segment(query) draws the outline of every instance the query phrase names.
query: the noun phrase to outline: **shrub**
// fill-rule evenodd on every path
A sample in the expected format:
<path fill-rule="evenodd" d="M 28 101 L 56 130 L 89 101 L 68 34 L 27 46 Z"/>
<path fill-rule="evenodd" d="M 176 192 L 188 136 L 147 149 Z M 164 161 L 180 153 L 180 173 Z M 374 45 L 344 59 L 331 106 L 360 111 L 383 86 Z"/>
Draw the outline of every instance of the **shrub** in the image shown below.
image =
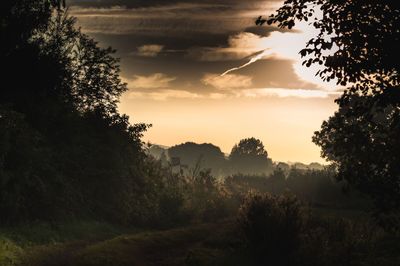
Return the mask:
<path fill-rule="evenodd" d="M 304 215 L 300 207 L 300 203 L 295 196 L 288 195 L 274 196 L 268 193 L 263 194 L 255 193 L 249 193 L 239 210 L 238 219 L 238 225 L 242 233 L 247 245 L 251 252 L 254 252 L 257 258 L 263 261 L 267 261 L 275 265 L 287 265 L 299 246 L 300 242 L 301 232 L 304 222 Z"/>
<path fill-rule="evenodd" d="M 297 260 L 295 265 L 320 265 L 329 266 L 340 265 L 344 266 L 363 265 L 393 265 L 391 264 L 378 264 L 372 263 L 378 261 L 383 254 L 379 251 L 377 243 L 382 242 L 383 230 L 368 221 L 357 221 L 343 218 L 333 217 L 325 217 L 311 216 L 304 228 L 301 241 L 302 243 L 296 258 Z"/>
<path fill-rule="evenodd" d="M 187 207 L 192 213 L 192 218 L 193 222 L 209 222 L 217 220 L 227 216 L 229 211 L 228 210 L 226 194 L 222 186 L 214 176 L 212 175 L 210 170 L 202 170 L 197 173 L 194 172 L 193 176 L 188 177 L 188 184 Z"/>

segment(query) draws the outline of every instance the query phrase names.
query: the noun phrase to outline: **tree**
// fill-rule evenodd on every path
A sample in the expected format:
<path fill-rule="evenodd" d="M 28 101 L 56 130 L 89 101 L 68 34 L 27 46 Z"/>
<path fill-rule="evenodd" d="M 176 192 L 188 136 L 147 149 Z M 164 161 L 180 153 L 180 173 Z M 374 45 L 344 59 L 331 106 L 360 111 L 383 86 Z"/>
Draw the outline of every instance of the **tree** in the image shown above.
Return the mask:
<path fill-rule="evenodd" d="M 322 148 L 322 155 L 337 166 L 339 180 L 344 180 L 354 187 L 372 197 L 375 203 L 377 216 L 386 228 L 398 227 L 400 214 L 400 99 L 399 53 L 400 37 L 400 2 L 393 0 L 337 0 L 333 1 L 321 0 L 287 0 L 275 15 L 271 16 L 268 23 L 278 23 L 278 26 L 292 28 L 296 21 L 309 21 L 319 32 L 300 53 L 305 59 L 304 64 L 308 67 L 314 64 L 324 65 L 322 69 L 316 73 L 324 80 L 337 79 L 337 83 L 348 87 L 340 98 L 336 100 L 339 110 L 329 120 L 324 122 L 320 131 L 315 133 L 313 141 Z"/>
<path fill-rule="evenodd" d="M 268 24 L 276 23 L 281 27 L 293 28 L 296 20 L 303 21 L 309 21 L 319 32 L 317 36 L 309 41 L 306 48 L 300 52 L 303 57 L 311 56 L 303 63 L 309 66 L 313 64 L 322 64 L 326 67 L 318 73 L 325 81 L 336 78 L 341 85 L 358 82 L 368 83 L 372 81 L 371 76 L 386 76 L 398 81 L 398 77 L 396 73 L 399 68 L 398 54 L 399 36 L 400 17 L 399 19 L 400 2 L 393 0 L 336 0 L 332 1 L 322 0 L 287 0 L 281 8 L 269 19 Z M 334 51 L 331 55 L 325 51 Z"/>
<path fill-rule="evenodd" d="M 153 198 L 149 195 L 144 196 L 146 191 L 153 191 L 155 184 L 146 180 L 149 174 L 141 136 L 148 126 L 144 124 L 130 125 L 128 116 L 117 113 L 117 104 L 120 96 L 126 89 L 126 85 L 120 80 L 118 59 L 113 57 L 113 48 L 100 48 L 94 40 L 83 34 L 75 26 L 75 19 L 71 18 L 62 7 L 61 1 L 51 0 L 29 0 L 9 1 L 2 2 L 0 33 L 4 40 L 4 44 L 1 48 L 0 57 L 4 66 L 0 94 L 0 207 L 3 217 L 0 222 L 17 222 L 40 219 L 52 220 L 62 217 L 92 216 L 119 222 L 133 222 L 136 218 L 142 203 L 146 205 L 147 198 Z"/>
<path fill-rule="evenodd" d="M 233 147 L 231 152 L 229 156 L 229 160 L 232 168 L 234 171 L 239 172 L 246 174 L 265 174 L 272 166 L 272 161 L 268 158 L 268 154 L 264 147 L 263 143 L 259 139 L 253 138 L 249 138 L 243 139 L 237 144 Z"/>
<path fill-rule="evenodd" d="M 373 198 L 376 207 L 375 216 L 384 226 L 392 228 L 398 226 L 398 219 L 400 204 L 400 119 L 400 105 L 388 105 L 382 110 L 378 110 L 379 101 L 376 96 L 363 96 L 353 95 L 345 106 L 341 106 L 337 112 L 327 121 L 323 122 L 321 130 L 314 135 L 313 141 L 322 148 L 322 155 L 335 164 L 338 170 L 338 179 L 346 181 L 350 185 Z"/>
<path fill-rule="evenodd" d="M 0 34 L 2 42 L 1 51 L 1 56 L 8 54 L 14 50 L 25 46 L 28 42 L 32 35 L 36 32 L 46 29 L 50 17 L 54 7 L 61 7 L 61 1 L 57 0 L 37 0 L 25 1 L 6 0 L 2 1 L 2 7 L 0 12 L 1 16 Z"/>
<path fill-rule="evenodd" d="M 55 210 L 54 206 L 59 203 L 59 189 L 60 181 L 51 162 L 49 151 L 50 148 L 44 140 L 42 135 L 26 123 L 22 114 L 13 111 L 6 107 L 0 105 L 0 211 L 2 214 L 0 220 L 0 224 L 12 224 L 19 220 L 27 220 L 33 217 L 40 218 L 49 218 L 49 214 L 54 214 Z"/>
<path fill-rule="evenodd" d="M 217 173 L 225 168 L 225 158 L 220 148 L 212 144 L 205 143 L 201 144 L 191 142 L 187 142 L 182 144 L 176 145 L 168 149 L 168 154 L 170 158 L 175 157 L 180 159 L 181 164 L 191 167 L 210 168 L 213 173 Z"/>

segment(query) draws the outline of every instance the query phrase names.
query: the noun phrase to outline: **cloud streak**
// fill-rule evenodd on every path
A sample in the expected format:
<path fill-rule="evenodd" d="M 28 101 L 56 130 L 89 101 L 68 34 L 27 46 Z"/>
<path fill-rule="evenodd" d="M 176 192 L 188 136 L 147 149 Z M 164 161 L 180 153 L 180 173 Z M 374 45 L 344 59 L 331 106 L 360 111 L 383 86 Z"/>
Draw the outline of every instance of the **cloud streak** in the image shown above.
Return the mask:
<path fill-rule="evenodd" d="M 238 67 L 233 68 L 229 69 L 220 75 L 221 77 L 225 76 L 229 73 L 234 71 L 239 70 L 248 66 L 264 58 L 266 53 L 269 51 L 265 50 L 251 58 L 248 62 Z"/>
<path fill-rule="evenodd" d="M 149 45 L 144 45 L 137 48 L 137 54 L 138 56 L 147 57 L 155 57 L 162 51 L 164 47 L 163 45 L 153 44 L 147 44 Z"/>
<path fill-rule="evenodd" d="M 170 87 L 170 83 L 175 80 L 176 80 L 176 77 L 172 77 L 162 73 L 156 73 L 146 76 L 136 75 L 131 79 L 124 79 L 124 81 L 128 83 L 128 88 L 133 89 L 155 89 L 166 88 Z"/>

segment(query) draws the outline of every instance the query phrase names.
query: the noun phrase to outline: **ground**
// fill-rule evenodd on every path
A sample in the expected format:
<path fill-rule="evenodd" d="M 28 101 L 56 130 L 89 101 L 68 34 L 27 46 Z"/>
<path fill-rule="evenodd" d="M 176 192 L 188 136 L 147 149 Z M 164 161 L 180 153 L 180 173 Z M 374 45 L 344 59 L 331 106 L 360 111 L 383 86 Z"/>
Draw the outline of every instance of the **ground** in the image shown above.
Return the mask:
<path fill-rule="evenodd" d="M 86 241 L 75 241 L 63 244 L 39 245 L 27 249 L 23 259 L 22 265 L 31 266 L 59 266 L 88 265 L 92 266 L 99 265 L 113 265 L 118 266 L 131 265 L 196 265 L 200 262 L 208 264 L 214 264 L 215 260 L 225 256 L 229 249 L 226 245 L 227 241 L 225 232 L 232 229 L 233 225 L 231 221 L 225 221 L 221 222 L 198 225 L 177 229 L 158 231 L 144 232 L 133 234 L 126 234 L 113 238 L 101 241 L 90 242 Z M 220 241 L 219 242 L 219 238 L 224 238 Z"/>

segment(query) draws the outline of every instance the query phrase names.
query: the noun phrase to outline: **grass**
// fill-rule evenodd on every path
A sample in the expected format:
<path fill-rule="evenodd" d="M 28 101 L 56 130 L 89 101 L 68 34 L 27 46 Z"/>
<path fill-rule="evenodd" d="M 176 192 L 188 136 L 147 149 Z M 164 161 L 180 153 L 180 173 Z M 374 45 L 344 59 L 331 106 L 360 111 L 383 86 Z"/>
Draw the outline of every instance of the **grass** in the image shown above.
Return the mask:
<path fill-rule="evenodd" d="M 219 223 L 197 225 L 184 228 L 161 231 L 152 231 L 133 234 L 125 234 L 108 240 L 91 242 L 85 241 L 81 241 L 71 242 L 64 244 L 42 245 L 31 248 L 26 251 L 23 261 L 23 265 L 35 266 L 44 265 L 84 265 L 93 266 L 108 265 L 112 266 L 137 265 L 187 265 L 187 260 L 188 256 L 192 250 L 200 246 L 215 233 L 228 226 L 231 222 L 221 222 Z"/>
<path fill-rule="evenodd" d="M 47 223 L 39 223 L 25 224 L 17 226 L 12 226 L 4 228 L 0 228 L 0 266 L 9 266 L 21 264 L 21 259 L 34 250 L 41 250 L 45 253 L 53 253 L 57 250 L 64 250 L 66 245 L 63 243 L 73 243 L 72 246 L 78 246 L 84 243 L 90 243 L 110 238 L 125 233 L 133 233 L 135 230 L 120 227 L 103 222 L 93 221 L 71 221 L 54 225 Z"/>
<path fill-rule="evenodd" d="M 190 266 L 205 265 L 260 265 L 253 253 L 245 245 L 237 229 L 235 220 L 231 219 L 213 223 L 203 224 L 161 231 L 142 231 L 117 227 L 106 223 L 90 221 L 77 221 L 59 225 L 37 224 L 1 229 L 0 234 L 0 266 L 92 266 L 159 265 L 186 265 Z M 321 225 L 314 225 L 307 240 L 303 245 L 302 256 L 307 260 L 321 262 L 313 265 L 342 265 L 342 255 L 350 251 L 356 263 L 347 265 L 384 266 L 400 265 L 400 238 L 372 231 L 371 240 L 366 238 L 370 229 L 361 229 L 362 222 L 358 221 L 360 213 L 336 210 L 322 209 L 313 211 L 321 221 Z M 339 226 L 334 220 L 346 216 L 352 226 L 348 227 Z M 325 248 L 321 243 L 325 245 L 328 241 L 334 241 Z M 333 264 L 337 259 L 340 264 Z"/>
<path fill-rule="evenodd" d="M 17 245 L 12 241 L 6 238 L 2 237 L 0 237 L 0 265 L 3 266 L 9 266 L 16 265 L 20 263 L 20 258 L 22 254 L 22 248 Z"/>
<path fill-rule="evenodd" d="M 48 244 L 85 239 L 92 239 L 107 238 L 126 232 L 127 228 L 120 227 L 103 222 L 95 221 L 73 221 L 57 224 L 41 223 L 25 224 L 13 227 L 4 228 L 0 229 L 0 235 L 11 240 L 22 247 L 26 247 L 34 245 Z"/>

